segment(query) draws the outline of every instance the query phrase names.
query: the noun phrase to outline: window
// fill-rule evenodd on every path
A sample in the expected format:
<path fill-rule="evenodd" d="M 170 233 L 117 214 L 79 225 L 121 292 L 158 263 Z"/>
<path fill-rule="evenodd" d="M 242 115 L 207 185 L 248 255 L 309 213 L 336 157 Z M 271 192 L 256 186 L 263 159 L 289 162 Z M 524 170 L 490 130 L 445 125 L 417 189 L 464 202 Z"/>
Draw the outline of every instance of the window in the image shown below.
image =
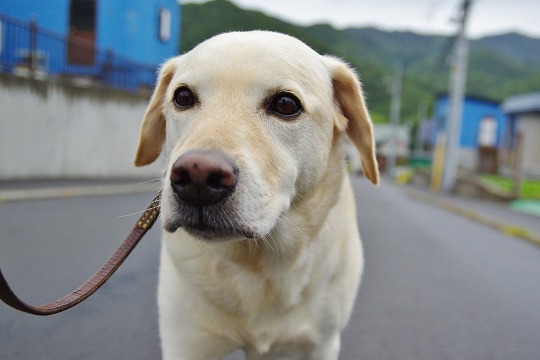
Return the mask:
<path fill-rule="evenodd" d="M 165 8 L 161 8 L 159 11 L 159 38 L 162 42 L 166 42 L 170 40 L 171 36 L 171 14 L 170 10 Z"/>
<path fill-rule="evenodd" d="M 497 140 L 497 122 L 495 118 L 491 116 L 486 116 L 481 119 L 479 126 L 478 137 L 478 142 L 480 146 L 488 147 L 492 147 L 496 146 Z"/>
<path fill-rule="evenodd" d="M 94 65 L 95 61 L 95 48 L 96 36 L 95 32 L 96 22 L 96 0 L 71 0 L 69 16 L 69 32 L 68 37 L 67 60 L 69 64 L 80 65 Z"/>
<path fill-rule="evenodd" d="M 76 30 L 80 30 L 95 31 L 96 7 L 96 0 L 72 0 L 70 8 L 70 27 Z"/>

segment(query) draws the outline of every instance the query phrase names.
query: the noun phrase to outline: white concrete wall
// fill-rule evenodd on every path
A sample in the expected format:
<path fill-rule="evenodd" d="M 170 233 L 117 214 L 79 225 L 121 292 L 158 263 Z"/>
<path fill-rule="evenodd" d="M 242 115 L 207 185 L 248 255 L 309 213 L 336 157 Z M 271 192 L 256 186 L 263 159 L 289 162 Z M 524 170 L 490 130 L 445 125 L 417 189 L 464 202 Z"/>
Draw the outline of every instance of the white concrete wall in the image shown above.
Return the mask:
<path fill-rule="evenodd" d="M 82 88 L 61 82 L 39 81 L 1 75 L 0 80 L 0 180 L 27 178 L 56 178 L 159 177 L 163 167 L 163 160 L 145 168 L 136 168 L 133 164 L 133 158 L 139 135 L 139 128 L 148 100 L 148 94 L 142 96 L 108 89 Z"/>

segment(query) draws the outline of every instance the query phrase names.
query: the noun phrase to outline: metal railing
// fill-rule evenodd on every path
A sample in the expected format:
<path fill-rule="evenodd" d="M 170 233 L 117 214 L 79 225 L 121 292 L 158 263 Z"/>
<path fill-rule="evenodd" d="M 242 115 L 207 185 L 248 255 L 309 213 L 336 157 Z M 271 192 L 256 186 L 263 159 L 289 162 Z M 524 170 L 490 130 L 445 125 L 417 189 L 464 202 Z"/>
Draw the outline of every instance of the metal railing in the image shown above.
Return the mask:
<path fill-rule="evenodd" d="M 64 36 L 39 27 L 36 22 L 26 22 L 0 14 L 0 72 L 42 79 L 54 77 L 66 78 L 82 85 L 94 85 L 111 87 L 134 91 L 144 88 L 153 88 L 157 66 L 142 64 L 114 54 L 113 50 L 102 50 L 94 46 L 94 42 L 85 39 L 84 35 L 76 38 Z"/>

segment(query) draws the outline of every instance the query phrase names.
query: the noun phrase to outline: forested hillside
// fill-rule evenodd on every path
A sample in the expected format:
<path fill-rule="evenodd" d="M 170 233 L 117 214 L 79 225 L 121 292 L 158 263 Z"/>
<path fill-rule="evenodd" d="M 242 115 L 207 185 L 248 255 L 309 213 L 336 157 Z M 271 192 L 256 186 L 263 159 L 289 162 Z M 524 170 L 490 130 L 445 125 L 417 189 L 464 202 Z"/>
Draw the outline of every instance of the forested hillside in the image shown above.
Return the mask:
<path fill-rule="evenodd" d="M 358 70 L 364 86 L 369 106 L 375 121 L 383 122 L 388 120 L 390 99 L 388 84 L 394 64 L 399 60 L 405 67 L 401 117 L 402 121 L 418 121 L 419 107 L 426 106 L 429 110 L 438 94 L 446 92 L 449 72 L 447 61 L 453 40 L 449 37 L 420 35 L 409 32 L 387 32 L 369 28 L 339 30 L 324 24 L 306 27 L 291 24 L 256 11 L 244 10 L 225 0 L 215 0 L 202 4 L 184 4 L 182 12 L 181 52 L 186 52 L 201 41 L 221 32 L 260 29 L 283 32 L 299 38 L 321 53 L 329 53 L 342 57 Z M 506 34 L 472 41 L 467 86 L 468 94 L 499 101 L 516 93 L 540 91 L 540 39 L 532 39 L 516 34 Z"/>

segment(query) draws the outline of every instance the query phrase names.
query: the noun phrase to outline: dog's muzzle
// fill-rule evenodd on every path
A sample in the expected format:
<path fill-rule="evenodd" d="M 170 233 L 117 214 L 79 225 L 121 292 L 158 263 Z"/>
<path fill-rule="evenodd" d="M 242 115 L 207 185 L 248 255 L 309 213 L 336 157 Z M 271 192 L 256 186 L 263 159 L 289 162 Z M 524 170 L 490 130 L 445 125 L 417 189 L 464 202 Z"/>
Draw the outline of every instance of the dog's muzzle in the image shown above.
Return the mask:
<path fill-rule="evenodd" d="M 191 150 L 180 156 L 171 167 L 169 180 L 174 199 L 172 206 L 173 211 L 172 218 L 167 221 L 165 227 L 167 231 L 173 232 L 182 227 L 191 234 L 208 240 L 239 235 L 245 237 L 255 237 L 254 233 L 240 220 L 232 200 L 232 195 L 235 191 L 239 178 L 239 168 L 234 160 L 221 151 L 217 150 Z"/>

